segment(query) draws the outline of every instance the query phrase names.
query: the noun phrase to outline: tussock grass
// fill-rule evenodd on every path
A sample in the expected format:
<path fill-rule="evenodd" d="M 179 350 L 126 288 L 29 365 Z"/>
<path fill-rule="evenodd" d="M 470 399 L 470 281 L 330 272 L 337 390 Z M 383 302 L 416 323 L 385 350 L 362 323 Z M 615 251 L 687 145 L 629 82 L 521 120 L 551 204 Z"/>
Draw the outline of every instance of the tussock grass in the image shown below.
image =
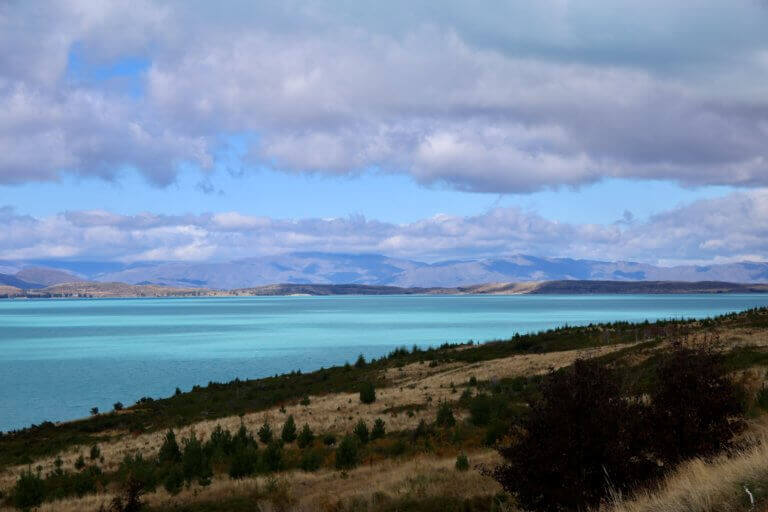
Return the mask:
<path fill-rule="evenodd" d="M 768 431 L 763 426 L 760 438 L 754 445 L 729 456 L 722 456 L 710 461 L 696 459 L 686 462 L 668 476 L 657 488 L 639 492 L 634 496 L 623 499 L 615 496 L 612 504 L 602 508 L 600 512 L 735 512 L 751 510 L 768 510 Z M 756 504 L 752 508 L 746 488 L 752 494 Z"/>

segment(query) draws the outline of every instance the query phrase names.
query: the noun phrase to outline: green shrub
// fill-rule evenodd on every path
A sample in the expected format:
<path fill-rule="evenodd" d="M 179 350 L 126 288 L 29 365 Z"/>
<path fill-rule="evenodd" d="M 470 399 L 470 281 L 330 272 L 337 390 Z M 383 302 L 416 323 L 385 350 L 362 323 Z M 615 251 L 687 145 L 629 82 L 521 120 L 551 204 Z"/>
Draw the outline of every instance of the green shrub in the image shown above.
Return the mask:
<path fill-rule="evenodd" d="M 158 453 L 158 460 L 160 464 L 171 463 L 176 463 L 181 461 L 181 452 L 173 430 L 168 430 L 165 435 L 163 443 Z"/>
<path fill-rule="evenodd" d="M 72 490 L 76 496 L 81 497 L 87 494 L 91 494 L 97 492 L 97 484 L 102 474 L 101 470 L 97 467 L 91 467 L 83 471 L 76 473 L 72 478 Z"/>
<path fill-rule="evenodd" d="M 337 440 L 335 435 L 334 435 L 330 433 L 324 435 L 323 439 L 323 443 L 327 446 L 331 446 L 335 445 Z"/>
<path fill-rule="evenodd" d="M 309 396 L 304 396 L 300 402 L 300 405 L 305 406 L 309 406 L 311 402 Z"/>
<path fill-rule="evenodd" d="M 178 494 L 182 489 L 184 482 L 184 474 L 183 470 L 179 464 L 173 464 L 167 474 L 163 482 L 163 487 L 169 494 L 174 495 Z"/>
<path fill-rule="evenodd" d="M 355 363 L 355 367 L 359 369 L 365 367 L 366 365 L 366 360 L 362 353 L 360 354 L 357 359 Z"/>
<path fill-rule="evenodd" d="M 25 511 L 38 506 L 45 500 L 45 485 L 43 480 L 38 473 L 33 473 L 29 470 L 22 472 L 11 494 L 13 503 L 15 507 Z"/>
<path fill-rule="evenodd" d="M 281 439 L 286 443 L 290 443 L 296 440 L 297 436 L 297 430 L 295 422 L 293 415 L 289 415 L 283 425 L 281 433 Z"/>
<path fill-rule="evenodd" d="M 453 427 L 456 423 L 451 406 L 446 402 L 442 402 L 438 408 L 436 419 L 436 423 L 439 427 L 448 428 Z"/>
<path fill-rule="evenodd" d="M 357 437 L 361 444 L 367 444 L 370 437 L 369 430 L 364 420 L 360 419 L 356 425 L 353 430 L 354 435 Z"/>
<path fill-rule="evenodd" d="M 455 466 L 456 471 L 467 471 L 469 468 L 469 461 L 467 455 L 462 453 L 456 457 Z"/>
<path fill-rule="evenodd" d="M 479 394 L 472 399 L 469 406 L 470 420 L 475 426 L 486 426 L 490 421 L 493 414 L 493 403 L 491 398 L 485 394 Z"/>
<path fill-rule="evenodd" d="M 366 382 L 361 385 L 359 394 L 361 403 L 368 404 L 374 403 L 376 399 L 376 395 L 375 388 L 373 384 L 369 382 Z"/>
<path fill-rule="evenodd" d="M 91 446 L 90 450 L 89 457 L 91 461 L 94 461 L 100 458 L 101 454 L 100 449 L 98 445 L 95 444 Z"/>
<path fill-rule="evenodd" d="M 342 440 L 336 450 L 335 457 L 335 467 L 340 470 L 347 470 L 352 469 L 358 465 L 358 450 L 359 442 L 356 436 L 347 435 Z"/>
<path fill-rule="evenodd" d="M 373 440 L 379 439 L 384 437 L 386 433 L 385 426 L 385 422 L 381 418 L 377 418 L 374 422 L 373 427 L 371 431 L 370 439 Z"/>
<path fill-rule="evenodd" d="M 210 459 L 203 449 L 203 445 L 193 433 L 190 437 L 183 440 L 183 445 L 182 458 L 181 462 L 185 481 L 189 483 L 196 480 L 200 485 L 205 486 L 210 485 L 213 474 Z"/>
<path fill-rule="evenodd" d="M 76 460 L 74 464 L 74 468 L 79 471 L 85 468 L 86 465 L 84 457 L 81 453 L 78 458 Z"/>
<path fill-rule="evenodd" d="M 315 449 L 308 449 L 303 452 L 299 465 L 302 470 L 309 472 L 315 471 L 320 468 L 323 459 L 323 455 L 319 450 Z"/>
<path fill-rule="evenodd" d="M 258 451 L 255 445 L 246 445 L 238 444 L 236 450 L 233 454 L 228 473 L 230 478 L 235 479 L 240 479 L 252 475 L 256 472 L 258 465 Z"/>
<path fill-rule="evenodd" d="M 267 444 L 271 442 L 273 438 L 273 433 L 271 427 L 266 420 L 263 425 L 259 428 L 258 435 L 259 439 L 262 443 Z"/>
<path fill-rule="evenodd" d="M 229 455 L 233 452 L 235 444 L 248 445 L 252 438 L 242 423 L 234 438 L 228 429 L 223 429 L 220 425 L 216 425 L 207 442 L 205 448 L 212 458 L 218 460 L 224 458 L 224 456 Z"/>
<path fill-rule="evenodd" d="M 134 481 L 145 491 L 153 492 L 157 484 L 157 472 L 156 474 L 157 465 L 151 461 L 145 460 L 140 453 L 132 456 L 130 454 L 125 456 L 118 469 L 118 477 L 122 482 Z"/>
<path fill-rule="evenodd" d="M 424 438 L 428 437 L 431 433 L 431 429 L 427 423 L 424 419 L 421 419 L 414 432 L 414 438 Z"/>
<path fill-rule="evenodd" d="M 119 411 L 123 410 L 124 407 L 122 403 L 123 402 L 117 402 L 113 404 L 114 411 Z"/>
<path fill-rule="evenodd" d="M 297 443 L 298 447 L 302 449 L 309 446 L 313 443 L 314 439 L 314 434 L 308 424 L 305 424 L 299 434 L 297 439 Z"/>
<path fill-rule="evenodd" d="M 268 444 L 263 454 L 263 464 L 265 469 L 272 472 L 281 470 L 283 467 L 283 451 L 282 442 L 274 440 Z"/>

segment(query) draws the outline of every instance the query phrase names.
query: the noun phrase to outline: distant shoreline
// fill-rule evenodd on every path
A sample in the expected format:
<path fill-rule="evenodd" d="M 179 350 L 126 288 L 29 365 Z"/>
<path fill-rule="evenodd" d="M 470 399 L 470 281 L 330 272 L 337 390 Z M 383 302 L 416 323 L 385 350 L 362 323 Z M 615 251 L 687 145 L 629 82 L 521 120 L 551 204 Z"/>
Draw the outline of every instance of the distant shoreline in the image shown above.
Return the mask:
<path fill-rule="evenodd" d="M 571 295 L 624 294 L 721 294 L 744 293 L 768 293 L 768 283 L 733 283 L 713 281 L 688 282 L 680 281 L 605 281 L 583 280 L 560 280 L 505 283 L 491 283 L 454 287 L 406 287 L 348 284 L 277 284 L 229 290 L 214 290 L 203 288 L 182 288 L 151 284 L 135 285 L 122 283 L 80 282 L 59 284 L 43 288 L 25 290 L 10 286 L 0 286 L 0 298 L 17 300 L 23 299 L 102 298 L 167 298 L 212 297 L 277 296 L 329 296 L 352 295 L 548 295 L 556 294 Z"/>

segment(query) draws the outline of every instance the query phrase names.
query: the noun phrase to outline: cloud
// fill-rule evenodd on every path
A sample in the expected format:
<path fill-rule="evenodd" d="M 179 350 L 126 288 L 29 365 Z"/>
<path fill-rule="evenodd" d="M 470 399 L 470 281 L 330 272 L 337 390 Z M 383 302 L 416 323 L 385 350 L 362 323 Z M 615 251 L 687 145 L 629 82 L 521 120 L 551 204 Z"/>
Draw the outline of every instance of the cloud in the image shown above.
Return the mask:
<path fill-rule="evenodd" d="M 510 2 L 490 2 L 484 9 L 448 0 L 438 12 L 421 2 L 366 3 L 350 2 L 329 5 L 309 0 L 274 3 L 231 2 L 225 10 L 205 2 L 50 2 L 44 4 L 16 2 L 0 6 L 0 46 L 15 49 L 0 56 L 0 184 L 56 180 L 64 172 L 116 180 L 125 168 L 136 168 L 157 185 L 172 183 L 181 164 L 191 163 L 205 170 L 214 166 L 222 134 L 253 134 L 246 163 L 300 173 L 356 174 L 370 168 L 411 175 L 417 182 L 483 192 L 528 192 L 550 187 L 583 185 L 609 177 L 673 180 L 691 186 L 721 184 L 749 187 L 768 186 L 768 98 L 763 85 L 768 79 L 768 10 L 757 1 L 728 5 L 704 0 L 695 7 L 658 2 L 628 2 L 620 7 L 603 0 L 576 3 L 547 0 L 523 7 Z M 74 48 L 92 66 L 138 56 L 149 64 L 140 76 L 141 94 L 137 97 L 110 88 L 110 81 L 82 83 L 68 79 L 68 60 Z M 214 184 L 202 180 L 202 188 L 214 190 Z"/>
<path fill-rule="evenodd" d="M 0 179 L 5 183 L 20 183 L 32 181 L 54 181 L 63 171 L 95 176 L 110 180 L 116 179 L 126 168 L 138 168 L 154 183 L 164 185 L 174 181 L 178 164 L 190 160 L 205 168 L 210 168 L 211 162 L 205 138 L 170 131 L 149 119 L 144 119 L 127 100 L 112 98 L 98 92 L 75 90 L 60 94 L 16 84 L 3 88 L 0 84 L 0 110 L 4 111 L 0 123 Z"/>
<path fill-rule="evenodd" d="M 470 257 L 496 257 L 521 253 L 526 254 L 608 260 L 631 260 L 657 264 L 751 260 L 768 260 L 768 188 L 689 203 L 643 220 L 604 224 L 578 224 L 552 221 L 537 214 L 514 208 L 496 208 L 476 216 L 439 215 L 406 224 L 394 224 L 360 216 L 326 219 L 280 219 L 247 215 L 239 212 L 178 216 L 144 214 L 129 216 L 103 211 L 73 211 L 41 218 L 20 214 L 9 208 L 0 208 L 0 217 L 6 229 L 0 230 L 0 260 L 44 258 L 99 259 L 126 261 L 164 260 L 217 261 L 300 251 L 375 253 L 428 260 Z"/>

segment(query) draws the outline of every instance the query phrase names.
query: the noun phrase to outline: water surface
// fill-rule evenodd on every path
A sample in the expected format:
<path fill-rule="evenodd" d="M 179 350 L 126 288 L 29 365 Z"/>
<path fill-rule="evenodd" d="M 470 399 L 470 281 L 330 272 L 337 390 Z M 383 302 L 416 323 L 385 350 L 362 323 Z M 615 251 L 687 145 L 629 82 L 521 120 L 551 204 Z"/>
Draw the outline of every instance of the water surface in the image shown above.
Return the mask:
<path fill-rule="evenodd" d="M 710 316 L 768 304 L 768 294 L 676 295 L 365 296 L 142 299 L 0 300 L 0 431 L 49 420 L 54 421 L 83 417 L 95 406 L 108 411 L 116 400 L 129 405 L 142 396 L 162 397 L 170 395 L 177 386 L 185 390 L 196 384 L 258 377 L 299 369 L 306 371 L 354 360 L 359 353 L 375 358 L 401 345 L 435 346 L 447 341 L 488 340 L 565 325 L 578 325 L 606 321 Z"/>

